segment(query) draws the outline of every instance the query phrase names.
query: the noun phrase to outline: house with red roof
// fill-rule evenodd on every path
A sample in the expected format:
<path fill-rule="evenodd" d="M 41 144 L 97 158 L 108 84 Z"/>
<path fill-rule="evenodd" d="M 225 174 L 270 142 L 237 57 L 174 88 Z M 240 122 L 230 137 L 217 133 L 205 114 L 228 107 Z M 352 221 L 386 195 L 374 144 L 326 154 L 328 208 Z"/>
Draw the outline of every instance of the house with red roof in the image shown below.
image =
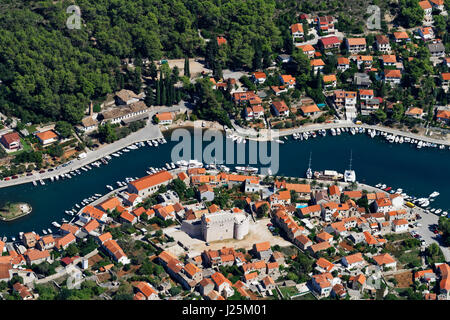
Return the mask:
<path fill-rule="evenodd" d="M 218 46 L 220 46 L 226 44 L 227 42 L 226 38 L 222 36 L 218 36 L 216 39 Z"/>
<path fill-rule="evenodd" d="M 304 44 L 306 45 L 296 45 L 297 48 L 301 50 L 303 50 L 301 51 L 309 57 L 307 58 L 313 58 L 315 53 L 316 52 L 314 47 L 313 46 L 309 44 Z"/>
<path fill-rule="evenodd" d="M 253 106 L 245 108 L 245 116 L 247 121 L 250 121 L 256 119 L 261 119 L 264 115 L 264 108 L 260 105 L 256 105 L 254 106 Z"/>
<path fill-rule="evenodd" d="M 285 117 L 289 116 L 289 109 L 285 102 L 282 100 L 280 101 L 276 101 L 272 102 L 271 107 L 273 111 L 275 116 L 280 117 Z"/>
<path fill-rule="evenodd" d="M 267 242 L 255 243 L 253 246 L 253 251 L 256 258 L 260 260 L 269 261 L 272 255 L 272 251 L 271 247 L 270 242 L 266 241 Z"/>
<path fill-rule="evenodd" d="M 14 151 L 20 149 L 21 146 L 20 141 L 20 137 L 17 132 L 10 132 L 12 133 L 7 133 L 2 136 L 0 140 L 0 141 L 2 144 L 7 150 L 8 151 Z"/>
<path fill-rule="evenodd" d="M 391 52 L 391 48 L 389 39 L 387 36 L 383 35 L 376 35 L 375 38 L 376 42 L 376 46 L 377 50 L 385 54 L 389 54 Z"/>
<path fill-rule="evenodd" d="M 442 122 L 448 124 L 450 123 L 450 110 L 437 110 L 436 115 L 436 119 L 437 121 Z"/>
<path fill-rule="evenodd" d="M 341 259 L 342 264 L 349 269 L 351 269 L 361 267 L 366 263 L 362 255 L 363 254 L 359 252 L 354 254 L 346 256 Z"/>
<path fill-rule="evenodd" d="M 357 53 L 361 52 L 366 51 L 366 39 L 364 38 L 346 38 L 345 41 L 346 46 L 349 52 L 352 53 Z"/>
<path fill-rule="evenodd" d="M 350 68 L 350 62 L 348 58 L 344 57 L 338 57 L 337 60 L 337 70 L 341 71 L 342 72 Z"/>
<path fill-rule="evenodd" d="M 392 228 L 395 233 L 398 233 L 407 232 L 409 227 L 408 225 L 408 221 L 405 219 L 397 219 L 392 221 Z"/>
<path fill-rule="evenodd" d="M 388 84 L 395 85 L 400 84 L 402 76 L 401 73 L 401 71 L 397 69 L 393 70 L 385 70 L 384 73 L 384 79 L 385 83 L 390 83 Z"/>
<path fill-rule="evenodd" d="M 427 22 L 431 22 L 432 20 L 432 6 L 430 2 L 431 1 L 426 0 L 424 1 L 419 1 L 419 6 L 423 9 L 425 14 L 424 21 Z"/>
<path fill-rule="evenodd" d="M 298 38 L 303 38 L 304 34 L 304 32 L 303 25 L 300 23 L 296 23 L 292 25 L 291 24 L 290 28 L 293 40 L 293 42 L 297 42 L 297 40 Z M 303 39 L 299 39 L 301 40 Z"/>
<path fill-rule="evenodd" d="M 280 80 L 283 86 L 284 86 L 288 88 L 294 88 L 296 84 L 296 78 L 290 75 L 280 75 Z"/>
<path fill-rule="evenodd" d="M 36 133 L 36 136 L 40 143 L 45 146 L 57 141 L 58 137 L 56 133 L 52 130 L 49 130 L 45 131 Z"/>
<path fill-rule="evenodd" d="M 128 184 L 128 192 L 137 194 L 142 197 L 146 197 L 152 194 L 158 190 L 162 185 L 167 185 L 173 178 L 172 174 L 165 170 L 161 171 L 144 177 L 133 181 Z"/>
<path fill-rule="evenodd" d="M 444 11 L 444 7 L 445 1 L 443 0 L 429 0 L 429 2 L 433 8 L 434 8 L 440 11 Z"/>
<path fill-rule="evenodd" d="M 59 249 L 65 249 L 71 244 L 76 242 L 76 237 L 71 233 L 69 233 L 64 236 L 60 238 L 57 238 L 56 241 L 55 247 Z"/>
<path fill-rule="evenodd" d="M 265 73 L 263 72 L 253 72 L 252 75 L 252 79 L 254 83 L 258 84 L 262 84 L 266 81 L 267 77 Z"/>
<path fill-rule="evenodd" d="M 321 49 L 325 51 L 328 50 L 330 50 L 339 49 L 339 48 L 341 44 L 341 40 L 335 36 L 331 36 L 329 37 L 324 37 L 319 39 L 318 44 Z"/>
<path fill-rule="evenodd" d="M 128 223 L 132 225 L 134 225 L 138 220 L 136 216 L 127 211 L 123 211 L 120 216 L 120 220 L 124 223 Z"/>
<path fill-rule="evenodd" d="M 440 80 L 441 78 L 441 85 L 442 87 L 446 87 L 447 90 L 450 84 L 450 72 L 444 72 L 446 73 L 441 73 Z"/>
<path fill-rule="evenodd" d="M 336 30 L 334 25 L 335 21 L 334 17 L 330 16 L 321 16 L 323 17 L 318 17 L 315 19 L 316 27 L 317 31 L 320 32 L 324 34 L 334 34 Z"/>
<path fill-rule="evenodd" d="M 384 254 L 377 255 L 372 257 L 376 264 L 376 265 L 380 266 L 383 270 L 388 269 L 395 271 L 397 266 L 397 263 L 393 257 L 388 253 L 384 253 Z"/>

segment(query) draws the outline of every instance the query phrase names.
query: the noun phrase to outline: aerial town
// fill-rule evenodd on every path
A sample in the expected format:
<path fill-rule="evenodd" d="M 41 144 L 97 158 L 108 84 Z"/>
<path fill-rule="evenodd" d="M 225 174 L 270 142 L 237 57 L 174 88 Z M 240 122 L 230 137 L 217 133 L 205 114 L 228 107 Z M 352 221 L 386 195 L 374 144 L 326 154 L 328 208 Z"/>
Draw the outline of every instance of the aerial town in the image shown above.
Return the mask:
<path fill-rule="evenodd" d="M 2 22 L 0 27 L 9 33 L 0 37 L 0 208 L 0 300 L 450 300 L 450 229 L 448 171 L 450 116 L 450 30 L 448 20 L 449 1 L 433 0 L 368 1 L 383 9 L 379 28 L 371 29 L 338 10 L 339 4 L 317 5 L 317 11 L 309 1 L 285 1 L 268 1 L 261 18 L 273 9 L 281 16 L 274 26 L 264 25 L 258 38 L 251 39 L 254 29 L 236 31 L 234 24 L 245 24 L 247 11 L 262 1 L 253 0 L 233 22 L 224 9 L 227 22 L 219 30 L 206 26 L 220 24 L 205 7 L 204 22 L 196 21 L 195 28 L 187 22 L 200 12 L 177 17 L 179 25 L 170 29 L 171 21 L 159 31 L 177 29 L 176 34 L 158 41 L 154 30 L 144 38 L 135 35 L 147 31 L 138 23 L 124 35 L 115 24 L 114 30 L 123 42 L 112 40 L 110 32 L 87 33 L 69 41 L 92 45 L 92 52 L 77 51 L 72 58 L 85 62 L 75 73 L 72 60 L 49 76 L 50 89 L 39 76 L 32 79 L 27 68 L 41 72 L 40 65 L 27 66 L 29 56 L 42 55 L 46 66 L 60 63 L 45 53 L 27 52 L 27 58 L 5 48 L 15 34 Z M 182 161 L 170 159 L 173 142 L 169 136 L 179 128 L 219 131 L 236 145 L 244 146 L 249 141 L 275 142 L 280 148 L 280 172 L 265 173 L 247 163 L 203 163 L 195 153 Z M 151 11 L 147 24 L 166 18 Z M 350 167 L 341 174 L 341 158 L 347 163 L 350 155 Z M 86 16 L 90 28 L 103 22 Z M 139 48 L 139 55 L 124 48 L 131 43 Z M 106 65 L 114 71 L 114 80 L 103 69 Z M 85 4 L 87 12 L 103 5 Z M 187 10 L 182 0 L 173 10 Z M 304 148 L 293 155 L 287 149 Z M 86 77 L 78 75 L 85 67 Z"/>

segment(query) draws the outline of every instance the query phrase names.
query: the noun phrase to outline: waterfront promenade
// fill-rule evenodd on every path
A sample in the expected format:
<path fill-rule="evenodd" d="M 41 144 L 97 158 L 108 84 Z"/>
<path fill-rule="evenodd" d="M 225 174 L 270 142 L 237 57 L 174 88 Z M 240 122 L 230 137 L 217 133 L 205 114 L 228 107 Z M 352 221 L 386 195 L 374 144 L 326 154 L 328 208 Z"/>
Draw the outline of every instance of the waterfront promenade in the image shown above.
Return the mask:
<path fill-rule="evenodd" d="M 425 136 L 383 126 L 362 124 L 358 125 L 346 120 L 340 120 L 335 123 L 325 123 L 308 125 L 297 128 L 282 130 L 277 130 L 263 129 L 258 132 L 252 129 L 247 129 L 240 127 L 233 123 L 235 129 L 232 134 L 252 140 L 261 141 L 267 141 L 294 134 L 295 133 L 300 133 L 325 129 L 350 128 L 352 127 L 357 128 L 361 127 L 367 129 L 373 129 L 392 134 L 432 143 L 441 144 L 448 146 L 450 146 L 450 139 L 437 139 Z"/>
<path fill-rule="evenodd" d="M 86 157 L 82 159 L 74 159 L 70 164 L 65 167 L 54 168 L 53 171 L 42 173 L 35 173 L 30 176 L 22 176 L 16 179 L 12 179 L 7 181 L 0 181 L 0 188 L 3 188 L 32 182 L 46 179 L 71 172 L 72 171 L 99 160 L 107 155 L 114 153 L 134 143 L 155 139 L 163 137 L 159 126 L 152 123 L 152 119 L 153 115 L 159 112 L 171 112 L 180 110 L 180 104 L 172 107 L 154 107 L 149 113 L 149 119 L 145 127 L 136 132 L 132 133 L 128 136 L 111 144 L 105 145 L 95 150 L 86 152 Z"/>

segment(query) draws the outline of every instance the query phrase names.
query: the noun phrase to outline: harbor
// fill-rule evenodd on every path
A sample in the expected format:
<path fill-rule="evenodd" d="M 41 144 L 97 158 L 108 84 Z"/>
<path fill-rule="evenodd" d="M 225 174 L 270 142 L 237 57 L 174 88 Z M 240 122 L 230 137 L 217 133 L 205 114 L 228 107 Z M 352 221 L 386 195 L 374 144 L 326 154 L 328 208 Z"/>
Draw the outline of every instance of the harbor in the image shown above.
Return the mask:
<path fill-rule="evenodd" d="M 429 209 L 442 210 L 441 214 L 449 209 L 450 188 L 446 182 L 450 179 L 450 174 L 446 168 L 450 159 L 448 151 L 437 148 L 427 148 L 420 150 L 404 143 L 400 144 L 390 143 L 380 136 L 372 138 L 366 134 L 350 134 L 333 135 L 329 134 L 311 139 L 301 141 L 290 138 L 282 140 L 286 143 L 280 144 L 279 170 L 276 174 L 280 176 L 304 176 L 308 166 L 310 153 L 312 152 L 311 171 L 324 171 L 330 168 L 343 173 L 348 170 L 351 150 L 353 150 L 352 168 L 356 173 L 356 181 L 370 185 L 385 184 L 396 190 L 400 187 L 405 194 L 414 195 L 418 199 L 427 197 L 435 190 L 441 194 L 430 202 Z M 21 232 L 53 229 L 52 222 L 63 223 L 62 219 L 69 220 L 73 218 L 70 213 L 76 214 L 82 206 L 98 200 L 97 195 L 103 196 L 120 186 L 118 182 L 124 185 L 130 180 L 166 168 L 168 163 L 172 169 L 170 156 L 172 148 L 177 143 L 169 141 L 170 137 L 168 132 L 165 139 L 169 142 L 150 147 L 147 142 L 145 147 L 133 147 L 126 152 L 122 151 L 115 156 L 111 154 L 107 165 L 102 163 L 97 167 L 90 164 L 91 170 L 78 169 L 81 174 L 70 174 L 71 178 L 44 181 L 45 185 L 30 183 L 3 188 L 0 197 L 0 204 L 4 204 L 8 201 L 29 203 L 33 208 L 33 212 L 17 221 L 0 223 L 0 236 L 15 237 Z M 240 167 L 245 169 L 248 165 L 258 168 L 262 165 L 249 163 L 248 156 L 244 162 L 226 166 L 234 170 Z"/>

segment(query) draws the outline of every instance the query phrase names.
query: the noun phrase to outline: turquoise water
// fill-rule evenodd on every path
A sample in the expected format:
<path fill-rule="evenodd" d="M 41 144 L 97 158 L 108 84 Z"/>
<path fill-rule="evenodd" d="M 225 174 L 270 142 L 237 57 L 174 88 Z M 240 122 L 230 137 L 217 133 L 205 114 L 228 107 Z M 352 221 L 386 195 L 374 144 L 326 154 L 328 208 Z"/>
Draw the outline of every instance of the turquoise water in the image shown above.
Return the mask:
<path fill-rule="evenodd" d="M 426 148 L 418 150 L 410 144 L 390 144 L 378 137 L 372 139 L 366 135 L 352 135 L 345 133 L 339 136 L 318 137 L 307 141 L 297 141 L 290 139 L 280 146 L 280 167 L 278 175 L 303 177 L 308 166 L 309 155 L 312 151 L 312 170 L 330 169 L 342 172 L 348 168 L 351 149 L 353 153 L 353 167 L 360 182 L 374 185 L 378 183 L 383 183 L 394 188 L 401 188 L 408 194 L 423 197 L 436 190 L 442 193 L 430 206 L 450 210 L 450 172 L 448 168 L 450 157 L 450 151 Z M 171 151 L 176 142 L 172 142 L 166 137 L 169 142 L 156 148 L 147 146 L 125 153 L 119 158 L 113 157 L 108 166 L 103 165 L 69 179 L 52 182 L 47 180 L 45 186 L 29 184 L 0 189 L 0 204 L 10 201 L 23 201 L 31 204 L 33 212 L 24 218 L 8 223 L 0 222 L 0 236 L 15 236 L 20 232 L 34 231 L 40 234 L 42 229 L 52 227 L 51 222 L 71 218 L 63 212 L 71 209 L 74 205 L 96 193 L 105 194 L 108 190 L 104 187 L 108 184 L 117 187 L 116 181 L 123 181 L 127 177 L 141 177 L 149 167 L 161 167 L 167 162 L 171 162 Z"/>

